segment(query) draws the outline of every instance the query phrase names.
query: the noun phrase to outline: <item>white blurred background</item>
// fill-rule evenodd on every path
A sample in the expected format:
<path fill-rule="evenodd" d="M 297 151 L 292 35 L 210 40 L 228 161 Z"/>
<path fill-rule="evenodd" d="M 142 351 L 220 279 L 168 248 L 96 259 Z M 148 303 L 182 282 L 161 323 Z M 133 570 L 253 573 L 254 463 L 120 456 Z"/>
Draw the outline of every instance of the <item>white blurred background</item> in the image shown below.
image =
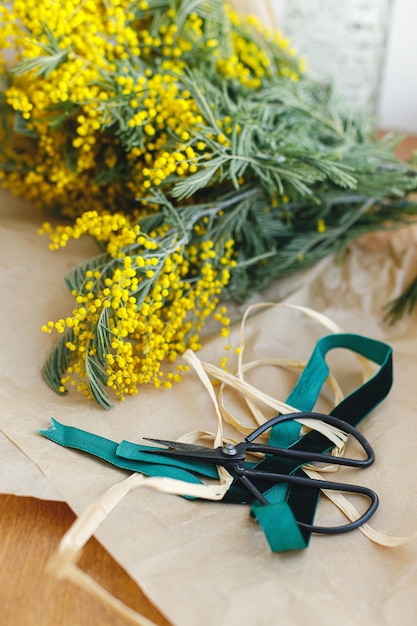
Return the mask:
<path fill-rule="evenodd" d="M 238 10 L 258 15 L 266 24 L 282 30 L 288 35 L 299 52 L 306 56 L 310 73 L 318 79 L 332 80 L 339 92 L 343 93 L 353 107 L 374 117 L 377 126 L 382 129 L 390 129 L 417 135 L 417 0 L 234 0 L 233 4 Z"/>

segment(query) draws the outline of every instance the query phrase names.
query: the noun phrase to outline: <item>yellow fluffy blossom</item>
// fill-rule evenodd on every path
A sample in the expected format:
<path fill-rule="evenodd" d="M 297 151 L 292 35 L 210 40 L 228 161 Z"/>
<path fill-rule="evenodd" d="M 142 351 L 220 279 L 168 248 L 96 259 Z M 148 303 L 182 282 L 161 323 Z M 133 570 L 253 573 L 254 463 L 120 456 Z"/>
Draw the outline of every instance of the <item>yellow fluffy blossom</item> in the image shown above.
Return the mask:
<path fill-rule="evenodd" d="M 136 394 L 141 384 L 169 387 L 181 378 L 182 367 L 173 364 L 187 348 L 199 350 L 205 322 L 210 315 L 219 323 L 227 354 L 220 363 L 226 368 L 230 352 L 230 318 L 220 304 L 220 297 L 242 301 L 277 277 L 305 267 L 338 246 L 334 233 L 346 234 L 346 223 L 360 233 L 373 229 L 379 215 L 384 224 L 401 220 L 400 212 L 377 205 L 381 198 L 394 198 L 416 185 L 414 176 L 370 142 L 364 151 L 365 129 L 335 107 L 330 91 L 302 75 L 304 63 L 281 32 L 272 33 L 254 18 L 240 16 L 221 0 L 54 0 L 16 0 L 0 4 L 0 50 L 10 48 L 0 60 L 2 79 L 0 105 L 0 184 L 53 214 L 40 231 L 48 235 L 53 252 L 84 236 L 92 237 L 100 252 L 64 277 L 75 301 L 70 315 L 46 322 L 42 330 L 59 336 L 44 369 L 45 379 L 61 394 L 71 386 L 109 408 L 112 398 Z M 368 202 L 373 217 L 366 223 Z M 57 226 L 56 217 L 67 218 Z"/>
<path fill-rule="evenodd" d="M 219 76 L 239 82 L 244 88 L 257 89 L 274 70 L 277 60 L 250 36 L 252 31 L 265 35 L 258 23 L 237 16 L 230 7 L 225 7 L 225 18 L 233 25 L 227 45 L 218 23 L 219 36 L 213 36 L 213 24 L 197 11 L 184 15 L 168 1 L 163 15 L 145 1 L 117 0 L 58 0 L 53 5 L 47 0 L 16 0 L 0 6 L 0 49 L 12 48 L 14 62 L 4 94 L 6 106 L 4 117 L 7 122 L 6 139 L 0 159 L 0 171 L 3 165 L 2 184 L 14 194 L 65 216 L 78 216 L 88 209 L 100 212 L 131 212 L 138 209 L 136 198 L 145 196 L 152 187 L 172 186 L 172 182 L 196 174 L 211 156 L 200 136 L 208 121 L 205 106 L 181 83 L 196 55 L 201 55 L 202 65 L 216 63 Z M 215 124 L 218 143 L 227 147 L 236 122 L 230 123 L 221 131 L 222 120 Z M 280 63 L 280 69 L 296 78 L 296 66 L 288 54 Z M 287 43 L 270 37 L 270 45 L 284 48 Z"/>
<path fill-rule="evenodd" d="M 59 226 L 54 230 L 46 223 L 42 230 L 50 235 L 52 249 L 67 245 L 68 241 L 89 233 L 107 245 L 107 254 L 98 258 L 91 268 L 68 277 L 68 282 L 77 303 L 70 317 L 45 324 L 41 329 L 47 333 L 56 331 L 64 337 L 60 349 L 65 352 L 65 368 L 55 386 L 57 391 L 64 393 L 69 385 L 75 386 L 79 391 L 89 397 L 93 397 L 105 406 L 110 406 L 111 402 L 106 389 L 120 399 L 136 394 L 141 384 L 150 383 L 156 387 L 167 386 L 181 379 L 180 372 L 162 374 L 163 361 L 172 362 L 189 347 L 195 350 L 200 348 L 200 333 L 206 319 L 216 311 L 221 293 L 229 279 L 233 242 L 228 242 L 221 259 L 215 252 L 213 242 L 202 240 L 198 246 L 170 239 L 171 247 L 167 250 L 167 240 L 162 228 L 152 236 L 142 233 L 139 226 L 120 214 L 100 216 L 93 210 L 78 218 L 72 226 Z M 229 321 L 222 306 L 220 316 L 216 315 L 223 328 L 228 329 Z M 129 255 L 124 254 L 126 249 L 131 250 Z"/>

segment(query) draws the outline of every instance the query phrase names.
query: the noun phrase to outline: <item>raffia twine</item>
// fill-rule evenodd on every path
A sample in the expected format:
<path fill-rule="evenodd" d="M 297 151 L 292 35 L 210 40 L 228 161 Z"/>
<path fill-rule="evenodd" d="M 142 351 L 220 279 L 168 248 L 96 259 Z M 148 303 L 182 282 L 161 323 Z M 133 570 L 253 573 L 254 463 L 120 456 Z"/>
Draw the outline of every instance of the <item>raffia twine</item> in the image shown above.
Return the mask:
<path fill-rule="evenodd" d="M 223 498 L 233 481 L 232 477 L 224 468 L 218 467 L 218 483 L 198 485 L 165 477 L 148 477 L 135 473 L 110 488 L 94 502 L 78 518 L 63 537 L 57 549 L 48 561 L 47 571 L 58 578 L 68 580 L 97 598 L 113 609 L 118 614 L 140 626 L 156 626 L 154 622 L 132 609 L 116 598 L 79 567 L 77 563 L 87 542 L 127 494 L 140 487 L 147 487 L 160 492 L 217 501 Z M 296 408 L 257 389 L 245 380 L 244 373 L 261 366 L 270 365 L 302 371 L 307 363 L 294 359 L 259 359 L 244 364 L 245 330 L 248 317 L 257 309 L 270 307 L 293 309 L 306 315 L 332 333 L 344 333 L 343 329 L 327 317 L 313 309 L 292 304 L 260 303 L 248 307 L 242 319 L 240 330 L 240 349 L 237 370 L 233 375 L 214 365 L 201 361 L 193 351 L 187 349 L 183 358 L 192 367 L 206 389 L 213 403 L 217 424 L 216 432 L 204 431 L 195 431 L 183 434 L 178 440 L 192 442 L 198 439 L 208 439 L 213 442 L 213 447 L 221 446 L 223 442 L 232 440 L 223 436 L 223 425 L 228 422 L 237 432 L 245 435 L 253 430 L 253 426 L 245 426 L 228 411 L 225 405 L 224 391 L 227 386 L 240 394 L 245 400 L 253 420 L 258 426 L 267 420 L 258 404 L 271 408 L 283 414 L 299 412 Z M 347 438 L 347 434 L 320 421 L 299 419 L 304 428 L 317 430 L 334 444 L 333 455 L 342 455 Z M 416 537 L 417 533 L 407 537 L 390 535 L 374 529 L 367 523 L 358 528 L 369 540 L 385 547 L 397 547 Z M 361 515 L 354 505 L 341 493 L 322 489 L 323 494 L 352 522 Z M 303 469 L 310 478 L 325 480 L 320 473 L 338 470 L 336 465 L 318 468 L 307 464 Z M 326 382 L 333 393 L 336 405 L 344 398 L 340 385 L 331 373 Z M 358 355 L 362 367 L 364 383 L 373 373 L 370 361 Z M 211 377 L 221 382 L 218 394 L 214 389 Z"/>

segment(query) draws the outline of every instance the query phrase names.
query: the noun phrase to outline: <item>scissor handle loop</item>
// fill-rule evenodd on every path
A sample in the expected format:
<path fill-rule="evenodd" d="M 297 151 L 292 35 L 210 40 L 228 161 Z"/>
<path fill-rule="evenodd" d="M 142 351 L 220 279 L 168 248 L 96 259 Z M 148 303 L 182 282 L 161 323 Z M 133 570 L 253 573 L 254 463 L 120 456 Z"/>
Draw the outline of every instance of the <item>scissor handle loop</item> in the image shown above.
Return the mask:
<path fill-rule="evenodd" d="M 317 412 L 295 412 L 289 414 L 276 416 L 258 428 L 245 438 L 248 451 L 257 451 L 286 458 L 299 459 L 300 463 L 311 461 L 330 462 L 336 464 L 364 468 L 374 463 L 375 455 L 373 449 L 365 437 L 353 426 L 347 422 L 334 416 Z M 256 438 L 275 425 L 295 419 L 308 419 L 319 420 L 336 427 L 342 431 L 354 437 L 363 448 L 367 456 L 365 460 L 352 459 L 344 457 L 331 457 L 327 454 L 304 451 L 293 447 L 283 448 L 253 443 Z M 320 526 L 295 520 L 298 526 L 305 531 L 323 534 L 335 534 L 344 533 L 355 529 L 367 522 L 375 512 L 379 504 L 378 496 L 374 491 L 366 487 L 337 482 L 314 479 L 307 477 L 290 474 L 281 474 L 243 467 L 238 478 L 252 494 L 260 504 L 265 505 L 270 504 L 265 496 L 250 479 L 269 481 L 276 484 L 281 483 L 311 488 L 324 489 L 349 493 L 356 493 L 366 497 L 370 500 L 370 504 L 366 511 L 357 519 L 347 524 L 336 526 Z"/>
<path fill-rule="evenodd" d="M 375 458 L 374 450 L 368 441 L 359 430 L 347 422 L 334 416 L 315 412 L 296 412 L 283 415 L 279 415 L 271 419 L 259 427 L 244 439 L 250 444 L 263 433 L 277 424 L 298 419 L 309 419 L 322 421 L 327 424 L 334 426 L 352 436 L 358 441 L 367 455 L 367 459 L 353 459 L 346 457 L 331 457 L 327 454 L 313 452 L 294 449 L 293 447 L 285 448 L 278 448 L 273 446 L 253 444 L 255 448 L 247 447 L 248 450 L 263 452 L 271 454 L 278 454 L 283 457 L 298 459 L 302 462 L 313 461 L 326 462 L 330 461 L 335 464 L 361 468 L 368 467 L 374 462 Z"/>
<path fill-rule="evenodd" d="M 325 534 L 338 534 L 348 532 L 357 528 L 367 522 L 372 517 L 379 505 L 379 499 L 376 493 L 367 487 L 337 482 L 313 479 L 301 476 L 278 474 L 257 470 L 245 469 L 239 479 L 245 486 L 253 494 L 260 504 L 264 505 L 268 505 L 269 503 L 265 496 L 261 493 L 250 479 L 260 479 L 273 482 L 274 484 L 281 483 L 325 490 L 341 491 L 347 493 L 356 493 L 366 497 L 370 500 L 370 504 L 367 510 L 358 518 L 350 523 L 338 526 L 320 526 L 306 523 L 296 520 L 297 525 L 303 530 L 316 533 Z"/>

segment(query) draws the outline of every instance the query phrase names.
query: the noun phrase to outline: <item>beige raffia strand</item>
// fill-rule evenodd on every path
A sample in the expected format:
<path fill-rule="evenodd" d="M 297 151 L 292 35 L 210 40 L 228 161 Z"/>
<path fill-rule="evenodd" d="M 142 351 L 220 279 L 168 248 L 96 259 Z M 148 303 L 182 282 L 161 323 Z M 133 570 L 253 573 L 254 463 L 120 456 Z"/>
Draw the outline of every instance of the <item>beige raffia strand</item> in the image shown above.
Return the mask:
<path fill-rule="evenodd" d="M 403 545 L 417 536 L 417 532 L 409 536 L 396 536 L 374 530 L 367 522 L 358 528 L 368 539 L 379 545 L 386 547 L 397 547 Z M 354 521 L 360 517 L 360 513 L 348 499 L 340 493 L 331 490 L 321 489 L 322 493 L 338 507 L 346 516 L 350 521 Z M 316 471 L 317 468 L 311 469 L 309 465 L 309 468 L 303 466 L 303 471 L 311 478 L 319 480 L 324 480 L 322 476 Z"/>
<path fill-rule="evenodd" d="M 200 365 L 204 371 L 231 388 L 237 391 L 247 400 L 255 400 L 264 404 L 282 414 L 295 413 L 301 412 L 300 410 L 284 402 L 277 400 L 241 379 L 230 373 L 225 371 L 218 367 L 206 362 L 200 361 Z M 295 420 L 308 428 L 319 431 L 331 441 L 335 446 L 340 447 L 344 444 L 347 438 L 346 434 L 339 429 L 323 422 L 319 420 L 300 419 Z M 225 420 L 232 424 L 240 432 L 248 433 L 252 432 L 253 428 L 245 427 L 222 406 L 221 409 Z M 194 365 L 197 358 L 194 352 L 187 350 L 183 357 L 189 364 Z M 252 411 L 254 411 L 255 405 L 251 404 Z M 263 423 L 267 420 L 265 418 L 259 423 Z M 258 364 L 263 364 L 261 359 Z"/>
<path fill-rule="evenodd" d="M 211 500 L 219 500 L 223 498 L 231 483 L 231 477 L 223 483 L 214 485 L 199 485 L 163 477 L 146 477 L 136 472 L 123 481 L 114 485 L 90 506 L 75 522 L 63 537 L 56 552 L 52 556 L 47 565 L 47 570 L 58 578 L 68 580 L 91 594 L 102 601 L 131 622 L 140 626 L 155 626 L 154 622 L 130 608 L 111 594 L 80 568 L 77 564 L 85 545 L 112 511 L 125 497 L 131 491 L 140 487 L 146 487 L 166 493 L 189 496 Z"/>
<path fill-rule="evenodd" d="M 244 371 L 263 365 L 275 365 L 281 367 L 289 367 L 300 370 L 304 369 L 306 362 L 290 359 L 259 359 L 250 363 L 243 364 L 243 356 L 245 348 L 245 330 L 248 317 L 257 310 L 266 308 L 287 309 L 296 311 L 309 317 L 332 333 L 345 333 L 343 329 L 326 316 L 310 308 L 294 304 L 265 302 L 252 305 L 246 309 L 241 322 L 237 374 L 233 375 L 209 363 L 200 362 L 203 370 L 218 380 L 222 382 L 218 396 L 220 410 L 224 421 L 230 423 L 239 433 L 248 434 L 253 430 L 253 426 L 243 426 L 225 407 L 223 397 L 224 386 L 228 386 L 238 391 L 245 400 L 254 420 L 257 425 L 263 424 L 267 419 L 258 406 L 259 402 L 283 414 L 299 412 L 297 408 L 293 407 L 262 392 L 248 383 L 244 379 Z M 299 422 L 310 429 L 318 430 L 335 445 L 340 454 L 348 437 L 338 429 L 322 422 L 315 420 L 300 419 Z M 334 394 L 336 405 L 343 399 L 343 394 L 339 385 L 333 376 L 329 375 L 327 382 Z M 362 356 L 357 355 L 363 369 L 363 377 L 365 381 L 373 375 L 370 362 Z M 196 356 L 192 351 L 188 350 L 184 355 L 185 360 L 196 369 L 195 365 L 198 360 Z"/>
<path fill-rule="evenodd" d="M 130 491 L 140 487 L 146 487 L 166 493 L 212 500 L 221 500 L 232 484 L 232 476 L 223 468 L 218 468 L 219 482 L 214 484 L 195 484 L 164 477 L 146 477 L 136 473 L 113 486 L 91 505 L 75 522 L 62 539 L 58 548 L 48 563 L 48 570 L 59 578 L 69 580 L 90 593 L 112 608 L 119 614 L 140 626 L 155 626 L 154 622 L 130 608 L 113 596 L 79 567 L 77 563 L 85 545 L 112 511 Z M 283 359 L 260 359 L 244 365 L 243 360 L 245 326 L 248 315 L 256 309 L 267 307 L 284 307 L 294 309 L 314 319 L 332 333 L 345 332 L 325 316 L 311 309 L 299 306 L 270 303 L 261 303 L 248 308 L 241 323 L 239 362 L 236 375 L 226 372 L 211 364 L 203 362 L 190 349 L 184 354 L 185 359 L 193 368 L 205 387 L 214 405 L 217 427 L 216 432 L 198 431 L 183 434 L 179 440 L 193 443 L 198 439 L 210 439 L 215 447 L 232 439 L 223 437 L 223 422 L 229 422 L 238 432 L 248 434 L 253 428 L 244 426 L 226 410 L 223 400 L 223 387 L 227 386 L 242 394 L 256 424 L 262 424 L 266 419 L 256 405 L 263 404 L 285 414 L 299 411 L 295 408 L 262 392 L 244 380 L 244 372 L 262 365 L 271 365 L 302 370 L 306 365 L 302 361 Z M 346 434 L 322 422 L 299 419 L 303 426 L 321 431 L 335 446 L 334 454 L 341 455 L 347 438 Z M 401 545 L 411 538 L 390 536 L 375 530 L 366 524 L 359 528 L 369 539 L 381 545 L 392 547 Z M 358 511 L 342 494 L 323 490 L 326 496 L 352 521 L 359 517 Z M 336 404 L 344 398 L 338 382 L 330 375 L 327 382 L 335 395 Z M 369 362 L 362 357 L 358 357 L 364 372 L 364 381 L 373 375 Z M 307 465 L 302 469 L 313 478 L 322 478 L 315 467 Z M 220 393 L 216 395 L 210 376 L 222 382 Z M 337 466 L 320 467 L 320 472 L 336 471 Z"/>

